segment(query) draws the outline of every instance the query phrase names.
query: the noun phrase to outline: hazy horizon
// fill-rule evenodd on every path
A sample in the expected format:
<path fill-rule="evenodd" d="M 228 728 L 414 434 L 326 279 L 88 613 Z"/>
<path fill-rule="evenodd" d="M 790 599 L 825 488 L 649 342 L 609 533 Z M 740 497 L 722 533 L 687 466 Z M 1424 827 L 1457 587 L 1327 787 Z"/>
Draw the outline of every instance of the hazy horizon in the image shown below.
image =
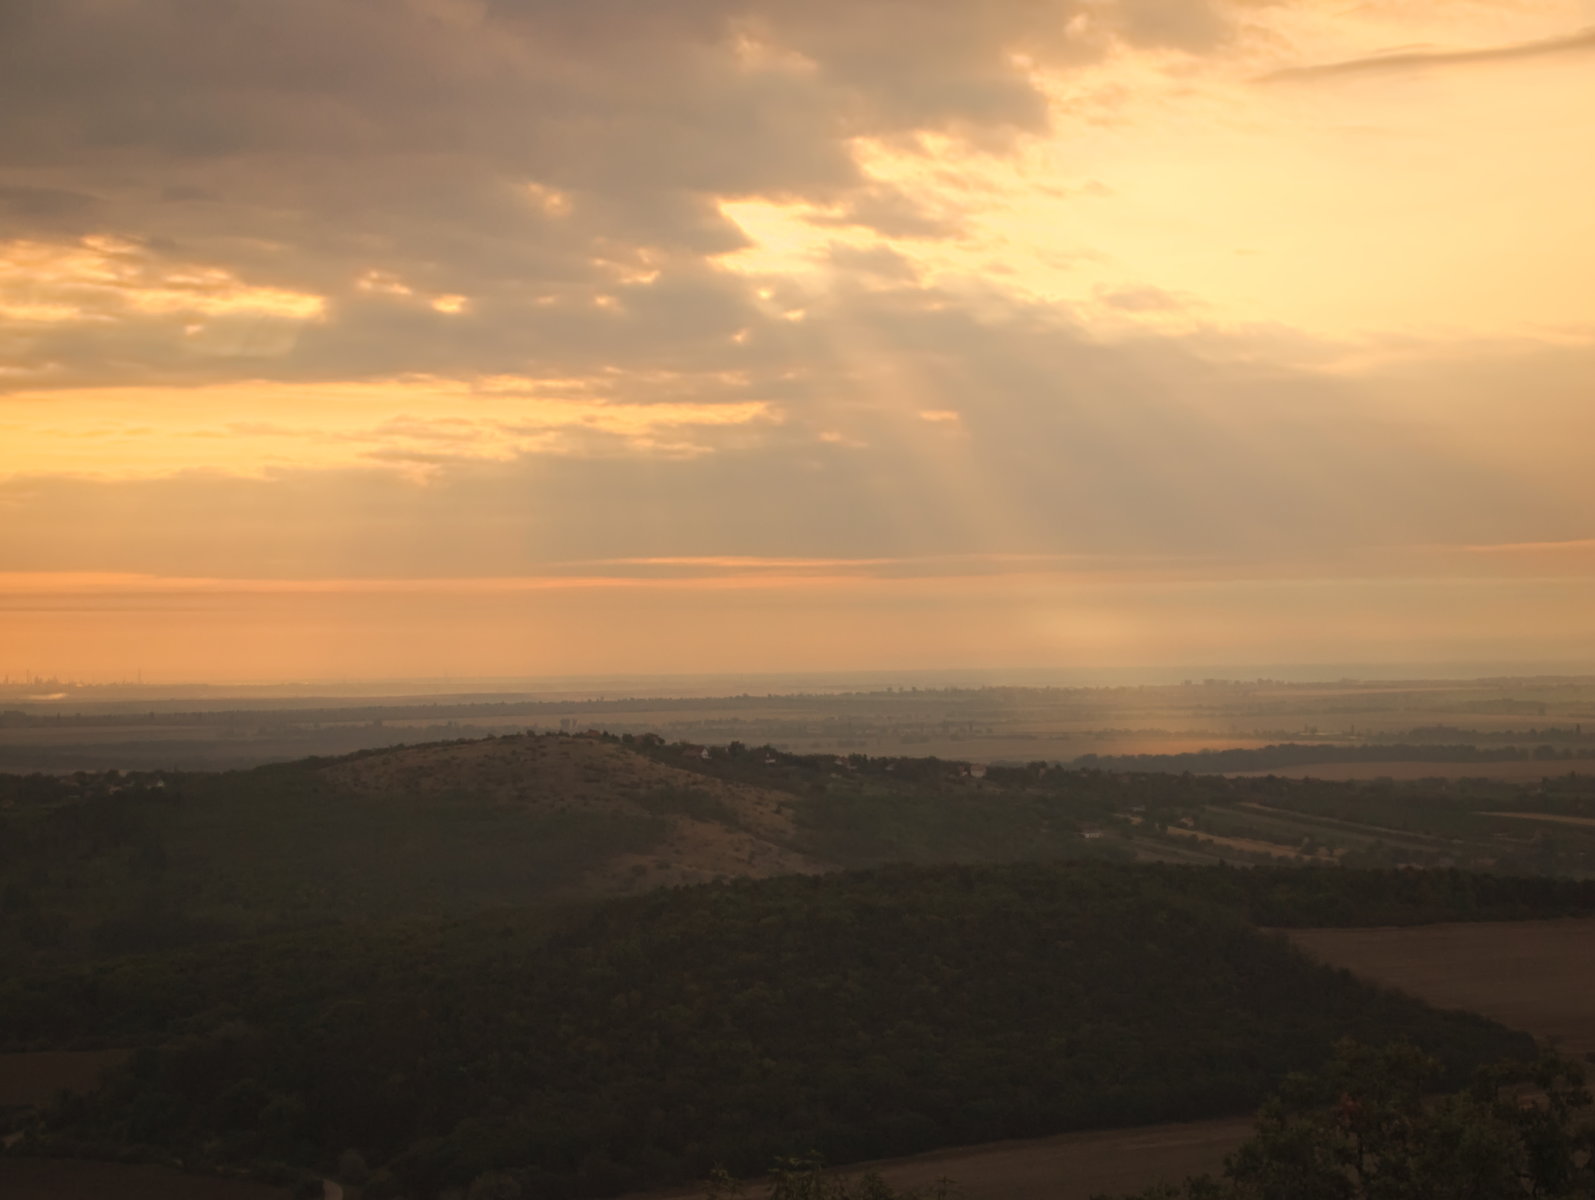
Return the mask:
<path fill-rule="evenodd" d="M 786 673 L 352 678 L 245 680 L 68 679 L 48 676 L 0 679 L 0 702 L 44 704 L 84 701 L 109 704 L 195 701 L 433 700 L 462 702 L 505 699 L 628 699 L 713 698 L 950 689 L 1029 688 L 1101 689 L 1265 682 L 1307 687 L 1441 683 L 1580 682 L 1595 678 L 1595 663 L 1496 663 L 1447 664 L 1200 664 L 1107 668 L 929 668 L 895 671 L 816 671 Z M 45 685 L 63 690 L 40 692 Z"/>

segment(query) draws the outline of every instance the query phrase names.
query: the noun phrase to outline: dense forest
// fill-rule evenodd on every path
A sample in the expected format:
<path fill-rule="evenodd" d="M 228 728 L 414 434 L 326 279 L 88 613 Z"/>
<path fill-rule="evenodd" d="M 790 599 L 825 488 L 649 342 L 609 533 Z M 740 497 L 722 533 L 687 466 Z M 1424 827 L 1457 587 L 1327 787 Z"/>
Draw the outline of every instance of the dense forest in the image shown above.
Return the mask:
<path fill-rule="evenodd" d="M 980 1140 L 1247 1111 L 1287 1071 L 1316 1066 L 1339 1036 L 1412 1041 L 1460 1072 L 1481 1061 L 1531 1052 L 1530 1040 L 1472 1015 L 1439 1012 L 1312 962 L 1251 921 L 1423 919 L 1456 909 L 1519 914 L 1589 910 L 1595 899 L 1585 884 L 1437 876 L 1420 882 L 1336 872 L 1255 872 L 1083 864 L 906 867 L 669 889 L 558 913 L 501 913 L 455 922 L 331 928 L 8 981 L 0 995 L 0 1024 L 16 1046 L 106 1043 L 145 1046 L 104 1092 L 61 1105 L 30 1132 L 29 1151 L 94 1154 L 99 1146 L 200 1163 L 374 1171 L 366 1196 L 424 1196 L 508 1169 L 530 1194 L 587 1197 L 700 1177 L 717 1164 L 752 1173 L 779 1157 L 816 1151 L 837 1163 Z"/>

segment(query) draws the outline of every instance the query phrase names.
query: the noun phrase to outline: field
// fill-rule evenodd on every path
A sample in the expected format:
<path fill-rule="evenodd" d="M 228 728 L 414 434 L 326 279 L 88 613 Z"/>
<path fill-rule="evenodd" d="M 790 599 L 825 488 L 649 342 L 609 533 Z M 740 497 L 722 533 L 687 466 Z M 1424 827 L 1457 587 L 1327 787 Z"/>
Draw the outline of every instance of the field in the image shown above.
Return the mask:
<path fill-rule="evenodd" d="M 1005 1143 L 933 1153 L 876 1165 L 886 1179 L 899 1187 L 926 1188 L 942 1178 L 954 1179 L 967 1200 L 1026 1200 L 1031 1197 L 1059 1200 L 1087 1200 L 1094 1195 L 1139 1189 L 1194 1174 L 1220 1172 L 1225 1156 L 1249 1137 L 1253 1123 L 1246 1117 L 1170 1124 Z"/>
<path fill-rule="evenodd" d="M 87 1092 L 97 1088 L 101 1071 L 122 1062 L 127 1057 L 124 1051 L 45 1052 L 0 1054 L 0 1107 L 38 1105 L 52 1101 L 60 1091 Z"/>
<path fill-rule="evenodd" d="M 1546 763 L 1532 760 L 1480 762 L 1357 762 L 1323 763 L 1276 768 L 1267 771 L 1229 772 L 1236 778 L 1257 778 L 1269 775 L 1288 778 L 1313 778 L 1326 780 L 1359 781 L 1390 779 L 1399 781 L 1484 779 L 1523 783 L 1539 780 L 1549 775 L 1564 775 L 1572 771 L 1582 775 L 1595 775 L 1595 758 L 1577 758 Z"/>
<path fill-rule="evenodd" d="M 1136 1190 L 1192 1174 L 1220 1172 L 1225 1156 L 1247 1139 L 1252 1127 L 1251 1118 L 1227 1118 L 989 1143 L 851 1166 L 841 1173 L 853 1177 L 873 1170 L 898 1188 L 929 1189 L 942 1179 L 952 1180 L 963 1200 L 1090 1200 L 1091 1196 Z M 643 1194 L 653 1200 L 704 1200 L 699 1189 L 678 1189 L 667 1192 Z M 752 1185 L 748 1195 L 757 1196 L 760 1189 Z"/>
<path fill-rule="evenodd" d="M 157 1166 L 101 1163 L 82 1160 L 13 1158 L 0 1156 L 0 1194 L 8 1200 L 285 1200 L 288 1192 L 252 1182 L 197 1176 Z"/>
<path fill-rule="evenodd" d="M 1451 924 L 1399 928 L 1303 930 L 1290 933 L 1292 940 L 1313 955 L 1367 978 L 1408 992 L 1438 1006 L 1473 1010 L 1560 1046 L 1563 1052 L 1582 1057 L 1595 1049 L 1595 919 L 1581 918 L 1564 920 Z"/>
<path fill-rule="evenodd" d="M 1549 822 L 1553 824 L 1567 825 L 1580 828 L 1588 828 L 1595 827 L 1595 818 L 1591 818 L 1541 813 L 1504 813 L 1493 812 L 1482 814 L 1491 817 L 1506 817 L 1514 819 Z"/>

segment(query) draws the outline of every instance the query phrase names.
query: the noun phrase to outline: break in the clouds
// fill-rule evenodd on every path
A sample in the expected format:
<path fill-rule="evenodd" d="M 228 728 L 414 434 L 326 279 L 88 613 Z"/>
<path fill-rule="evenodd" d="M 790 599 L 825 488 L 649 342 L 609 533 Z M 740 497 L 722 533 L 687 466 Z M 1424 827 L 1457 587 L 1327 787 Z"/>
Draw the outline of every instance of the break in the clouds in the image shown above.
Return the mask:
<path fill-rule="evenodd" d="M 652 669 L 688 669 L 726 629 L 762 668 L 782 665 L 757 634 L 762 612 L 806 633 L 791 663 L 978 664 L 1062 655 L 1118 661 L 1242 658 L 1300 644 L 1367 657 L 1423 631 L 1418 602 L 1502 573 L 1515 583 L 1462 606 L 1551 647 L 1578 645 L 1579 553 L 1485 554 L 1462 547 L 1579 546 L 1593 504 L 1578 448 L 1593 439 L 1588 281 L 1595 264 L 1579 106 L 1592 106 L 1587 3 L 1394 4 L 1349 14 L 1315 0 L 1015 0 L 943 5 L 904 0 L 280 0 L 12 0 L 0 10 L 0 564 L 14 596 L 3 655 L 85 673 L 113 668 L 204 596 L 214 616 L 191 670 L 314 674 L 366 602 L 389 631 L 336 670 L 395 674 L 448 664 L 446 595 L 493 598 L 475 655 L 520 619 L 556 620 L 592 635 L 564 642 L 563 671 L 617 622 L 667 653 L 619 640 Z M 262 666 L 235 639 L 290 593 L 303 607 Z M 1499 71 L 1431 73 L 1389 69 L 1486 61 Z M 1432 645 L 1479 650 L 1461 622 Z M 1324 88 L 1274 89 L 1266 77 L 1321 77 Z M 1377 54 L 1391 43 L 1486 47 Z"/>

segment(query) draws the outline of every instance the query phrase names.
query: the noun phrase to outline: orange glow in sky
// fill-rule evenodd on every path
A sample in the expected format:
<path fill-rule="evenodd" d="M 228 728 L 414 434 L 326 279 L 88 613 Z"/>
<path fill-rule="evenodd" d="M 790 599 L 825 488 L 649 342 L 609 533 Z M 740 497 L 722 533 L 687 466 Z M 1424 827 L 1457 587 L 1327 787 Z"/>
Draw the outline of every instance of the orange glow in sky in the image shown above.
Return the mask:
<path fill-rule="evenodd" d="M 668 6 L 625 27 L 448 0 L 400 6 L 380 19 L 352 0 L 271 10 L 269 38 L 221 5 L 178 35 L 166 5 L 60 5 L 1 49 L 0 304 L 0 665 L 95 680 L 157 667 L 169 680 L 1300 662 L 1595 662 L 1595 311 L 1594 0 L 1469 0 L 1348 5 L 1321 0 L 1000 0 L 901 17 L 889 0 Z M 49 78 L 22 70 L 47 48 Z"/>

